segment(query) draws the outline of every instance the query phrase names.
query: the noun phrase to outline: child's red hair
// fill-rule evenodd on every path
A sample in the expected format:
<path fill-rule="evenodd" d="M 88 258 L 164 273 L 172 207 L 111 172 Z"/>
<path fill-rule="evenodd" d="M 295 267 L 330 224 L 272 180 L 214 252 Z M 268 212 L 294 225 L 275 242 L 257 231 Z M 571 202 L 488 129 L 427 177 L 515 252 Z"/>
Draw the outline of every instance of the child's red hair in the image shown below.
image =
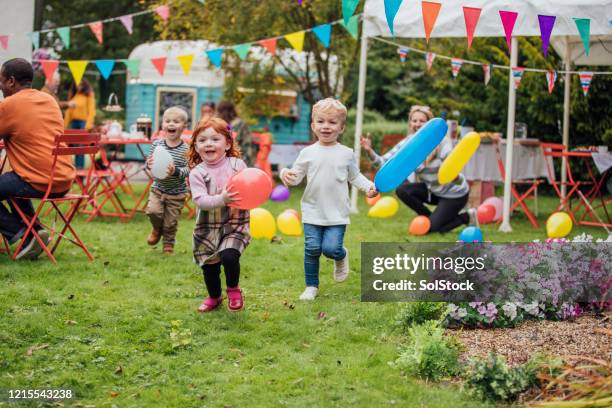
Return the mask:
<path fill-rule="evenodd" d="M 211 117 L 199 122 L 193 133 L 192 140 L 187 153 L 188 162 L 190 169 L 195 167 L 203 161 L 196 149 L 196 140 L 198 135 L 208 128 L 212 128 L 217 133 L 224 136 L 228 145 L 230 146 L 226 153 L 227 157 L 233 157 L 240 158 L 241 156 L 239 147 L 236 144 L 232 136 L 232 131 L 230 125 L 222 119 L 217 117 Z"/>

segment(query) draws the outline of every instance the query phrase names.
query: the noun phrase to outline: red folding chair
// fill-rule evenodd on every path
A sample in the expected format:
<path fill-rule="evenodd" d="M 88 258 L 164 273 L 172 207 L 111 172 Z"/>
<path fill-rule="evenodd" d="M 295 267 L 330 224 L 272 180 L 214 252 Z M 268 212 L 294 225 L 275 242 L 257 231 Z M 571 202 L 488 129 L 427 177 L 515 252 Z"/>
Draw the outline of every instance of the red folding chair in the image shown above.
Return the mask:
<path fill-rule="evenodd" d="M 27 197 L 15 197 L 10 199 L 14 207 L 21 218 L 26 224 L 26 231 L 12 255 L 14 260 L 30 234 L 34 237 L 53 263 L 57 263 L 54 253 L 62 239 L 64 238 L 83 249 L 89 260 L 93 261 L 93 257 L 71 224 L 73 218 L 82 202 L 88 198 L 87 194 L 74 194 L 68 193 L 58 198 L 50 198 L 57 161 L 59 156 L 70 156 L 78 154 L 95 156 L 99 149 L 100 134 L 88 134 L 70 135 L 65 134 L 56 136 L 54 149 L 52 151 L 53 159 L 46 191 L 35 210 L 34 214 L 31 218 L 23 212 L 17 204 L 15 199 L 32 199 Z M 39 217 L 45 204 L 50 204 L 56 214 L 53 226 L 57 223 L 59 218 L 64 223 L 60 231 L 42 222 Z M 52 239 L 46 245 L 34 227 L 39 224 L 51 233 Z M 69 203 L 68 208 L 64 213 L 59 206 L 64 203 Z M 67 230 L 71 232 L 72 238 L 66 235 Z M 91 177 L 91 170 L 87 177 Z M 80 146 L 70 146 L 76 144 Z"/>
<path fill-rule="evenodd" d="M 532 197 L 534 198 L 537 214 L 537 188 L 542 182 L 542 180 L 536 179 L 513 179 L 511 183 L 511 192 L 515 200 L 515 201 L 510 208 L 510 212 L 512 212 L 518 207 L 520 207 L 528 218 L 534 228 L 539 228 L 539 223 L 524 201 Z M 499 140 L 494 141 L 497 164 L 502 180 L 505 179 L 505 166 L 502 157 Z M 517 190 L 518 185 L 526 189 L 522 194 Z"/>
<path fill-rule="evenodd" d="M 11 255 L 10 246 L 7 239 L 3 236 L 2 237 L 2 246 L 0 246 L 0 253 L 6 253 L 10 256 Z M 5 155 L 0 162 L 0 174 L 2 174 L 7 158 Z M 4 148 L 4 143 L 1 139 L 0 142 L 0 158 L 2 155 L 1 153 Z"/>

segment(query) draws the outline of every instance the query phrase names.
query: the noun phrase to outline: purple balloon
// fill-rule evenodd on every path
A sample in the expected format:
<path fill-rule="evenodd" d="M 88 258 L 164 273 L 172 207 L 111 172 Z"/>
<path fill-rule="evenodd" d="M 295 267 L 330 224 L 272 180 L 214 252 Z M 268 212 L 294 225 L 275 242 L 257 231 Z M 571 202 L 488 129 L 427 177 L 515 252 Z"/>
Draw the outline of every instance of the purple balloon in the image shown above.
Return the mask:
<path fill-rule="evenodd" d="M 269 198 L 273 201 L 285 201 L 289 199 L 290 193 L 288 188 L 283 185 L 277 185 L 273 190 Z"/>

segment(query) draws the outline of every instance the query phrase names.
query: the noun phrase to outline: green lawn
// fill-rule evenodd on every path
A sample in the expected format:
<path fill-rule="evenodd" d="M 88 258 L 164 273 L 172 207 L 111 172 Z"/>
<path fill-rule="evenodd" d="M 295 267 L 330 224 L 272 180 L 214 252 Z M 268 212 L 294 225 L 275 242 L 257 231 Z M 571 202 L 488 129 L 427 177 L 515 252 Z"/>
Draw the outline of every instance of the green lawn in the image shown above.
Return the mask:
<path fill-rule="evenodd" d="M 127 223 L 98 219 L 85 225 L 81 217 L 75 224 L 97 259 L 90 263 L 79 249 L 70 245 L 60 246 L 57 267 L 42 257 L 37 261 L 14 262 L 0 254 L 0 273 L 3 284 L 0 290 L 0 388 L 71 388 L 77 393 L 76 403 L 99 406 L 215 406 L 331 406 L 472 407 L 481 406 L 452 385 L 426 383 L 407 378 L 387 363 L 394 360 L 405 336 L 393 325 L 399 304 L 361 304 L 360 299 L 359 273 L 360 241 L 413 241 L 405 232 L 412 213 L 403 206 L 394 218 L 382 220 L 367 218 L 364 197 L 360 197 L 361 213 L 353 217 L 344 242 L 350 251 L 352 276 L 343 284 L 332 283 L 332 261 L 322 260 L 321 297 L 309 304 L 296 299 L 303 289 L 303 239 L 283 237 L 281 242 L 254 241 L 243 256 L 241 284 L 246 297 L 246 310 L 232 315 L 226 309 L 203 315 L 195 311 L 205 295 L 200 270 L 192 263 L 190 247 L 193 220 L 181 220 L 175 255 L 163 256 L 160 248 L 150 249 L 145 242 L 150 226 L 144 214 Z M 496 242 L 545 239 L 544 229 L 533 231 L 525 218 L 519 215 L 513 220 L 514 234 L 499 234 L 492 225 L 483 227 L 485 238 Z M 295 190 L 289 202 L 264 205 L 276 216 L 285 208 L 299 208 L 299 190 Z M 448 234 L 427 236 L 423 241 L 455 241 L 458 231 Z M 190 345 L 173 349 L 171 332 Z M 585 231 L 603 238 L 603 229 L 574 229 L 573 235 Z M 554 199 L 541 198 L 543 213 L 549 212 Z M 172 322 L 178 320 L 180 327 L 173 329 Z"/>

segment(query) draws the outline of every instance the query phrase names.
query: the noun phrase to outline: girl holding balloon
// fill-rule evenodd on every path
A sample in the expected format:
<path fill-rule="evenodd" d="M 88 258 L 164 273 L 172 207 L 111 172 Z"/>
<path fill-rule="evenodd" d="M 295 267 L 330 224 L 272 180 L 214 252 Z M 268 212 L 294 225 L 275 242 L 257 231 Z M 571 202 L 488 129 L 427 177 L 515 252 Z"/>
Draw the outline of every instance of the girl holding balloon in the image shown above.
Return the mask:
<path fill-rule="evenodd" d="M 251 240 L 249 229 L 249 211 L 228 206 L 239 199 L 237 192 L 228 191 L 227 184 L 233 175 L 246 168 L 246 164 L 240 159 L 240 150 L 233 140 L 229 124 L 220 118 L 208 118 L 198 124 L 193 133 L 192 143 L 189 148 L 188 159 L 191 170 L 189 178 L 193 201 L 199 207 L 193 237 L 193 259 L 203 270 L 204 282 L 209 295 L 197 310 L 201 312 L 209 312 L 215 309 L 222 303 L 221 282 L 221 266 L 223 266 L 227 288 L 228 307 L 230 311 L 240 311 L 244 304 L 242 292 L 239 287 L 240 267 L 240 256 Z"/>
<path fill-rule="evenodd" d="M 416 169 L 414 174 L 396 189 L 397 197 L 419 215 L 427 216 L 430 221 L 429 232 L 447 232 L 463 224 L 476 224 L 476 209 L 470 209 L 466 212 L 460 212 L 467 205 L 469 193 L 469 187 L 462 173 L 452 182 L 442 185 L 438 181 L 438 172 L 444 158 L 449 154 L 452 149 L 451 143 L 443 141 L 421 165 Z M 380 166 L 388 160 L 426 123 L 433 118 L 430 108 L 426 106 L 412 106 L 409 115 L 409 134 L 388 152 L 382 156 L 378 155 L 371 147 L 371 140 L 361 137 L 361 145 L 374 165 Z M 424 203 L 436 205 L 436 209 L 432 212 L 426 207 Z"/>

